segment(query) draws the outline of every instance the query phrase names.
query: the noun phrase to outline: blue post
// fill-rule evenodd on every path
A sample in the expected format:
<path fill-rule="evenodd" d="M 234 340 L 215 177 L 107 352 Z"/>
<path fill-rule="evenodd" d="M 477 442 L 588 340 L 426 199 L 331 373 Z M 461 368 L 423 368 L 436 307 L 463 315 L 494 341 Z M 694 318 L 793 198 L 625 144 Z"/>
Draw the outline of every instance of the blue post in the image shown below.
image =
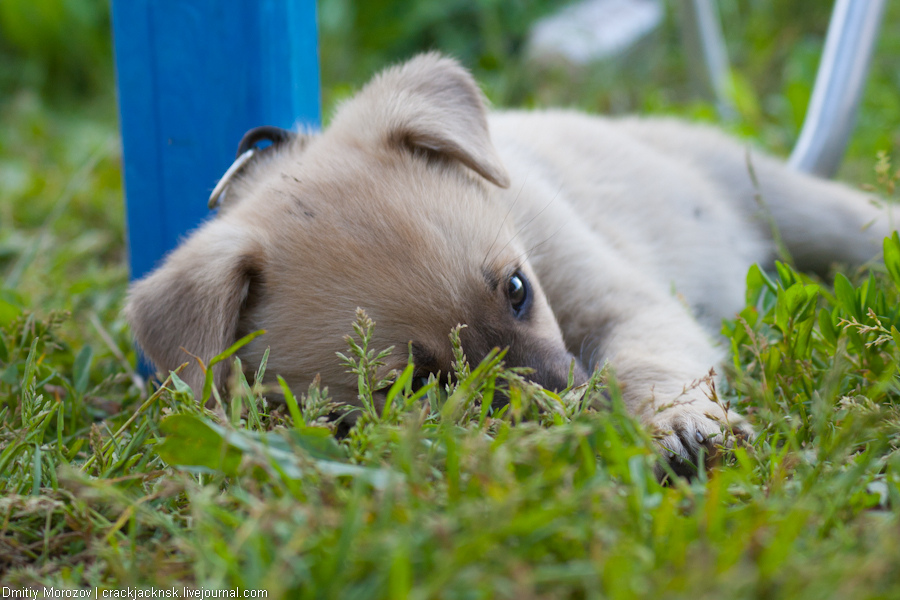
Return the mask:
<path fill-rule="evenodd" d="M 181 238 L 208 216 L 207 199 L 217 180 L 232 162 L 238 142 L 246 130 L 261 125 L 318 127 L 320 121 L 319 86 L 315 0 L 112 0 L 112 15 L 123 151 L 129 257 L 132 278 L 139 278 L 153 269 Z"/>

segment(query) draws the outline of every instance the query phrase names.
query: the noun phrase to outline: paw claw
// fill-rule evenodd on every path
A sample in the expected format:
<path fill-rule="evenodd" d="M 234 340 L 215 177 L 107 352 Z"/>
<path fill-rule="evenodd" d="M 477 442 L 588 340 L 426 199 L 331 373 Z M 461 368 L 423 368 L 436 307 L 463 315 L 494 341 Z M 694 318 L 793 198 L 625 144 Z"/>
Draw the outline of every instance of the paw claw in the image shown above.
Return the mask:
<path fill-rule="evenodd" d="M 657 414 L 650 424 L 657 432 L 659 436 L 657 443 L 666 461 L 677 475 L 690 478 L 696 475 L 699 468 L 708 468 L 720 461 L 722 448 L 729 449 L 754 437 L 752 431 L 740 415 L 730 412 L 726 414 L 718 404 L 703 399 L 674 406 Z M 660 465 L 656 473 L 662 477 L 664 470 Z"/>

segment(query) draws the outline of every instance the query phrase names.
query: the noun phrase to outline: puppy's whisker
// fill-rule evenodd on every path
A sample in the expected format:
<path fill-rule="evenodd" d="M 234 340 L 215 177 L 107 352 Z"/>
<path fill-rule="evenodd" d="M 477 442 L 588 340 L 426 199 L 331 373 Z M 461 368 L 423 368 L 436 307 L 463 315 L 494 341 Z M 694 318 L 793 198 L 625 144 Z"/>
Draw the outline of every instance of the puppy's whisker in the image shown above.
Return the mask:
<path fill-rule="evenodd" d="M 526 176 L 519 190 L 516 195 L 514 202 L 510 206 L 506 214 L 498 227 L 494 240 L 486 252 L 482 261 L 481 266 L 483 268 L 487 262 L 488 257 L 496 244 L 502 231 L 506 221 L 509 217 L 519 200 L 526 184 L 528 180 L 528 173 Z"/>
<path fill-rule="evenodd" d="M 519 228 L 516 232 L 507 242 L 495 255 L 492 261 L 498 257 L 524 230 L 548 208 L 555 202 L 562 190 L 562 186 L 561 186 L 546 205 Z"/>
<path fill-rule="evenodd" d="M 585 347 L 587 343 L 589 336 L 583 336 L 579 349 L 578 357 L 577 357 L 583 366 L 585 365 L 584 361 Z"/>
<path fill-rule="evenodd" d="M 533 251 L 551 240 L 564 228 L 565 224 L 562 224 L 557 230 L 540 242 L 537 242 L 524 252 L 507 262 L 504 266 L 506 268 L 517 263 L 520 263 L 522 258 L 528 260 L 531 256 Z"/>
<path fill-rule="evenodd" d="M 595 369 L 596 361 L 600 348 L 600 336 L 595 334 L 588 334 L 583 337 L 579 349 L 577 357 L 583 367 L 586 371 L 591 372 Z"/>

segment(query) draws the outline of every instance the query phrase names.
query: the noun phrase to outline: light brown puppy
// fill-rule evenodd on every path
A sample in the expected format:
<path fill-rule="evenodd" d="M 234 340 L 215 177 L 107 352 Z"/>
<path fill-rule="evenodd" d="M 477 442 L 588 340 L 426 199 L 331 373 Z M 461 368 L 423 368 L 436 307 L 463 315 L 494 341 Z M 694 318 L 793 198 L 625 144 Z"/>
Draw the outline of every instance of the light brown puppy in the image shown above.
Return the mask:
<path fill-rule="evenodd" d="M 380 74 L 340 109 L 327 132 L 297 138 L 260 154 L 230 186 L 221 213 L 192 234 L 155 272 L 133 285 L 126 310 L 139 344 L 162 372 L 174 369 L 188 359 L 183 348 L 207 360 L 250 331 L 268 330 L 240 353 L 245 365 L 253 368 L 270 346 L 269 373 L 282 375 L 294 389 L 304 389 L 318 373 L 338 400 L 356 402 L 356 382 L 334 358 L 358 306 L 377 322 L 375 346 L 397 348 L 387 368 L 403 368 L 411 341 L 419 375 L 450 371 L 449 330 L 460 322 L 468 325 L 461 337 L 470 361 L 477 362 L 493 347 L 508 347 L 507 364 L 535 368 L 533 379 L 549 388 L 564 388 L 573 356 L 589 371 L 609 361 L 617 373 L 627 406 L 662 437 L 660 443 L 677 460 L 695 460 L 699 449 L 720 441 L 724 424 L 749 432 L 740 415 L 724 413 L 695 382 L 723 358 L 713 339 L 721 321 L 742 307 L 745 273 L 752 263 L 769 263 L 775 254 L 768 219 L 759 216 L 758 191 L 800 268 L 823 271 L 833 261 L 859 263 L 875 255 L 889 226 L 863 195 L 844 186 L 789 171 L 781 162 L 753 152 L 752 159 L 761 189 L 756 190 L 748 172 L 745 146 L 711 129 L 664 119 L 606 119 L 561 111 L 487 113 L 481 93 L 469 73 L 452 60 L 428 53 Z M 202 385 L 200 369 L 192 365 L 181 376 L 196 389 Z"/>

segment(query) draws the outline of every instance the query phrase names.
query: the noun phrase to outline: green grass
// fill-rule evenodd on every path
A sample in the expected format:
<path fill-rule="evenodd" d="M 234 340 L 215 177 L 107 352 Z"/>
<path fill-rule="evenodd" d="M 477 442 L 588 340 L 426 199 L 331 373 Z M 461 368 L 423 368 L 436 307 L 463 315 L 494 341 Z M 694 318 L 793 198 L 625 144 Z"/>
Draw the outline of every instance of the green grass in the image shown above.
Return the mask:
<path fill-rule="evenodd" d="M 718 397 L 751 417 L 759 436 L 692 481 L 676 479 L 664 487 L 653 476 L 657 458 L 649 435 L 622 410 L 614 383 L 598 373 L 587 399 L 535 389 L 502 367 L 501 354 L 473 366 L 458 355 L 456 384 L 445 391 L 432 384 L 413 394 L 406 371 L 394 383 L 374 381 L 380 348 L 369 348 L 366 317 L 346 322 L 353 341 L 341 361 L 358 374 L 364 401 L 375 387 L 390 385 L 390 408 L 379 414 L 366 401 L 351 435 L 337 442 L 323 417 L 333 410 L 326 389 L 284 390 L 286 405 L 268 404 L 262 387 L 240 378 L 206 410 L 175 375 L 162 386 L 144 385 L 134 373 L 130 334 L 119 313 L 127 284 L 118 144 L 110 75 L 97 65 L 109 60 L 106 28 L 92 0 L 45 3 L 43 36 L 9 34 L 10 14 L 29 2 L 4 1 L 0 57 L 22 69 L 0 68 L 0 507 L 0 582 L 11 587 L 43 584 L 116 588 L 131 585 L 265 588 L 271 597 L 517 598 L 558 597 L 900 598 L 900 546 L 896 542 L 900 511 L 900 241 L 886 242 L 884 261 L 823 283 L 781 265 L 772 273 L 750 270 L 746 309 L 722 330 L 732 353 Z M 321 4 L 326 107 L 330 107 L 381 65 L 428 45 L 454 52 L 472 66 L 495 104 L 572 104 L 595 110 L 666 112 L 710 120 L 711 107 L 691 94 L 671 18 L 636 73 L 615 67 L 573 80 L 530 72 L 519 56 L 527 22 L 548 8 L 538 3 L 514 10 L 504 0 L 447 4 L 444 12 L 382 0 L 370 9 L 334 0 Z M 740 117 L 730 128 L 780 153 L 788 150 L 802 118 L 827 12 L 820 2 L 730 2 L 721 4 L 738 78 Z M 896 167 L 889 162 L 900 132 L 899 9 L 892 3 L 844 176 L 896 199 Z M 98 81 L 56 77 L 71 67 L 49 6 L 79 14 L 78 45 L 89 57 L 77 63 Z M 510 385 L 511 405 L 498 413 L 487 409 L 498 380 Z M 607 397 L 600 411 L 589 400 Z"/>

